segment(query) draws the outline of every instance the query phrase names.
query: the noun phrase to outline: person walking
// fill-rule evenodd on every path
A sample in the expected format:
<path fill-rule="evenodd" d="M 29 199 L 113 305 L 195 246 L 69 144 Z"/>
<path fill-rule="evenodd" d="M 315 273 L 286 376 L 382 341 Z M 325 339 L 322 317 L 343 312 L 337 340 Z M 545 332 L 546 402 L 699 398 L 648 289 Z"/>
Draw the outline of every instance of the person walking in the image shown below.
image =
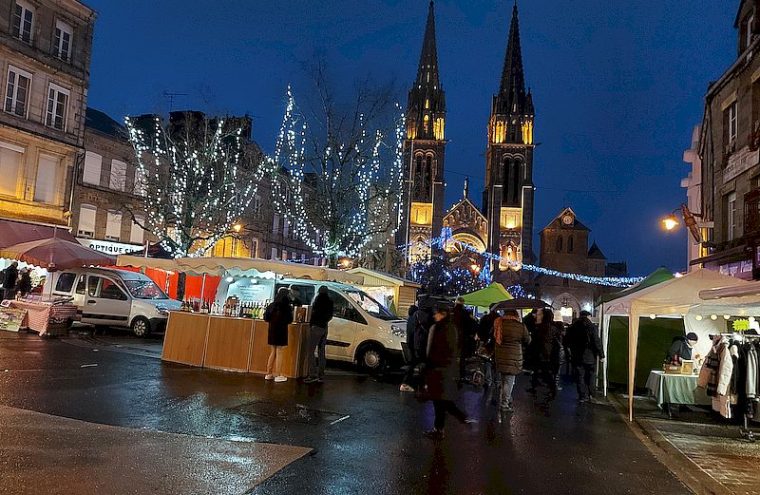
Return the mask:
<path fill-rule="evenodd" d="M 501 411 L 510 412 L 514 410 L 512 399 L 512 393 L 517 375 L 522 373 L 524 349 L 530 345 L 531 338 L 526 326 L 520 320 L 519 312 L 515 310 L 507 310 L 503 318 L 498 320 L 499 326 L 495 329 L 494 336 L 495 344 L 494 353 L 496 368 L 501 377 L 501 383 L 499 395 L 499 404 Z"/>
<path fill-rule="evenodd" d="M 32 289 L 32 282 L 29 268 L 25 268 L 20 271 L 20 274 L 17 286 L 18 293 L 20 293 L 22 297 L 26 297 L 30 293 Z"/>
<path fill-rule="evenodd" d="M 566 346 L 570 351 L 572 364 L 576 382 L 579 402 L 587 402 L 593 398 L 595 388 L 596 372 L 596 361 L 605 357 L 596 327 L 590 319 L 591 314 L 587 311 L 581 311 L 578 319 L 569 327 L 565 338 Z"/>
<path fill-rule="evenodd" d="M 267 365 L 266 380 L 273 380 L 278 383 L 287 381 L 287 377 L 282 374 L 282 356 L 284 349 L 288 344 L 288 326 L 293 320 L 293 310 L 289 298 L 289 292 L 287 288 L 283 287 L 278 290 L 273 302 L 265 309 L 264 320 L 269 323 L 268 336 L 268 343 L 271 347 Z"/>
<path fill-rule="evenodd" d="M 324 378 L 326 363 L 325 349 L 328 331 L 328 324 L 333 316 L 334 307 L 332 299 L 328 296 L 328 288 L 325 286 L 320 286 L 312 305 L 310 331 L 307 352 L 307 377 L 303 383 L 309 383 L 322 382 Z"/>
<path fill-rule="evenodd" d="M 16 288 L 18 277 L 18 262 L 14 261 L 3 271 L 3 282 L 2 286 L 3 290 L 3 298 L 7 300 L 11 300 L 15 298 Z"/>
<path fill-rule="evenodd" d="M 418 307 L 414 305 L 409 306 L 406 328 L 406 342 L 409 355 L 408 368 L 402 380 L 400 387 L 400 392 L 414 392 L 415 390 L 411 385 L 416 367 L 419 363 L 415 346 L 415 332 L 417 324 L 417 317 Z"/>
<path fill-rule="evenodd" d="M 455 404 L 454 400 L 458 392 L 457 380 L 458 372 L 457 359 L 460 353 L 457 330 L 451 319 L 448 307 L 440 305 L 435 309 L 434 316 L 435 324 L 431 327 L 428 338 L 427 347 L 426 372 L 425 372 L 428 397 L 433 401 L 435 417 L 433 429 L 425 432 L 426 436 L 435 439 L 443 438 L 446 415 L 451 414 L 463 424 L 474 422 Z"/>
<path fill-rule="evenodd" d="M 467 360 L 474 354 L 475 348 L 476 322 L 471 313 L 464 307 L 464 299 L 461 297 L 457 297 L 452 315 L 453 322 L 458 334 L 460 352 L 459 361 L 460 379 L 464 379 Z"/>
<path fill-rule="evenodd" d="M 532 372 L 535 371 L 538 353 L 537 349 L 538 341 L 536 338 L 536 323 L 538 316 L 538 309 L 532 309 L 531 312 L 522 319 L 523 324 L 526 326 L 531 337 L 532 341 L 528 348 L 524 357 L 524 368 Z"/>
<path fill-rule="evenodd" d="M 551 309 L 545 308 L 537 313 L 535 336 L 535 344 L 536 360 L 534 372 L 532 376 L 530 392 L 535 392 L 540 381 L 544 381 L 549 388 L 552 395 L 556 395 L 558 385 L 557 381 L 556 370 L 558 370 L 557 360 L 560 354 L 562 336 L 561 329 L 554 323 L 554 314 Z"/>

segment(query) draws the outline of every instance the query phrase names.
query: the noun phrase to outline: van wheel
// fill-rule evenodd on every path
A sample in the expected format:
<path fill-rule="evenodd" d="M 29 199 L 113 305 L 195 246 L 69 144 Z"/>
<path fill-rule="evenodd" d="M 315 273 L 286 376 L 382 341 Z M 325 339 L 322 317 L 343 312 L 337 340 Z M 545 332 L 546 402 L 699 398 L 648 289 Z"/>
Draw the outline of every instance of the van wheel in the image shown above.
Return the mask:
<path fill-rule="evenodd" d="M 384 349 L 378 345 L 369 345 L 362 350 L 359 355 L 357 360 L 360 368 L 365 371 L 371 373 L 377 373 L 384 369 L 386 360 Z"/>
<path fill-rule="evenodd" d="M 136 317 L 132 322 L 131 326 L 131 330 L 134 335 L 141 338 L 146 337 L 150 334 L 150 322 L 146 318 L 142 317 Z"/>

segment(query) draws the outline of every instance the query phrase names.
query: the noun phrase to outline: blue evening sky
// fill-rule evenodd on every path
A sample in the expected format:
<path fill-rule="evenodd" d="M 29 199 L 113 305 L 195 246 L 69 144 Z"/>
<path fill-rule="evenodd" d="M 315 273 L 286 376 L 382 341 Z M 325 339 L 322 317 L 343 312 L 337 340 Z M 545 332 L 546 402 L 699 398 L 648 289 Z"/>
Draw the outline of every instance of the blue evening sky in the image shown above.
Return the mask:
<path fill-rule="evenodd" d="M 739 0 L 669 0 L 647 1 L 599 0 L 523 0 L 519 2 L 523 55 L 527 83 L 533 90 L 536 112 L 535 182 L 537 186 L 535 227 L 537 232 L 566 206 L 572 206 L 610 261 L 627 260 L 632 274 L 646 274 L 661 264 L 680 271 L 686 264 L 686 235 L 661 233 L 657 220 L 686 200 L 679 181 L 689 171 L 681 158 L 703 113 L 703 97 L 709 81 L 717 79 L 735 58 L 734 18 Z M 149 0 L 86 0 L 98 12 L 88 104 L 119 119 L 126 114 L 169 111 L 169 101 L 163 92 L 186 93 L 175 98 L 174 109 L 196 108 L 211 113 L 248 113 L 254 117 L 254 140 L 271 153 L 282 115 L 286 85 L 293 82 L 295 94 L 310 90 L 304 68 L 316 52 L 324 52 L 339 88 L 349 89 L 353 80 L 367 76 L 397 82 L 404 105 L 406 91 L 415 77 L 427 11 L 428 0 Z M 460 199 L 464 175 L 471 177 L 471 194 L 478 203 L 483 185 L 486 128 L 492 94 L 498 89 L 512 5 L 512 0 L 438 0 L 436 6 L 439 63 L 448 106 L 446 172 L 448 204 Z"/>

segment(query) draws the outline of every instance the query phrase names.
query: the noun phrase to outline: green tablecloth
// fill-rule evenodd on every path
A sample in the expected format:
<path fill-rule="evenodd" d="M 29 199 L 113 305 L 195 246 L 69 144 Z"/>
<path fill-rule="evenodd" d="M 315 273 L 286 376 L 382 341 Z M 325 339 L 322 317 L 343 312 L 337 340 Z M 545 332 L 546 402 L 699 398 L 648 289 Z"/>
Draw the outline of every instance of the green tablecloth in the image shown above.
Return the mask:
<path fill-rule="evenodd" d="M 650 395 L 655 398 L 659 407 L 661 407 L 665 404 L 690 405 L 711 405 L 711 399 L 706 395 L 705 390 L 697 387 L 697 375 L 667 374 L 659 370 L 652 370 L 647 381 L 646 387 L 649 391 Z"/>

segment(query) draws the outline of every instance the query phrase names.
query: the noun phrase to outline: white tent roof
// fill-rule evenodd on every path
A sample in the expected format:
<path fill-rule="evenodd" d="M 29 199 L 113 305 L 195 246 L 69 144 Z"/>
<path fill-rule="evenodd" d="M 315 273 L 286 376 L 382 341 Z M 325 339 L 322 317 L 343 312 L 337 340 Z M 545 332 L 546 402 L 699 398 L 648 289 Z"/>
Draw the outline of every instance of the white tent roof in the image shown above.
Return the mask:
<path fill-rule="evenodd" d="M 266 260 L 255 258 L 234 258 L 216 257 L 180 258 L 169 260 L 122 255 L 117 260 L 118 266 L 130 266 L 144 268 L 155 268 L 168 271 L 183 272 L 197 275 L 204 274 L 222 275 L 229 270 L 240 271 L 256 270 L 261 273 L 272 272 L 285 277 L 302 278 L 325 281 L 334 281 L 352 284 L 361 284 L 365 281 L 362 276 L 324 267 L 273 260 Z"/>
<path fill-rule="evenodd" d="M 639 328 L 639 318 L 650 315 L 665 316 L 685 315 L 691 310 L 705 302 L 699 296 L 699 291 L 737 286 L 749 283 L 740 279 L 720 274 L 719 272 L 703 269 L 699 269 L 679 278 L 674 279 L 641 291 L 633 295 L 628 313 L 630 318 L 629 333 L 629 419 L 633 420 L 633 403 L 634 381 Z"/>

